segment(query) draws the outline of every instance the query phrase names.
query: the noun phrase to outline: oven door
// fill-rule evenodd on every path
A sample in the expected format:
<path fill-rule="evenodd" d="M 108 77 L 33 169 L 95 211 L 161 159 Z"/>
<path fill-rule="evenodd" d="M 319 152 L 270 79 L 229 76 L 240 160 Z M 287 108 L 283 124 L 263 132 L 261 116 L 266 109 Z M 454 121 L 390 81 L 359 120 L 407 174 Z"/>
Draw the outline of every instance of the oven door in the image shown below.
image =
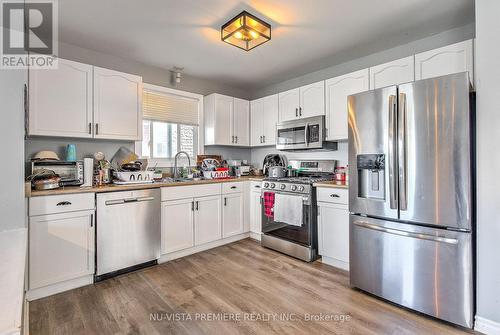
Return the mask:
<path fill-rule="evenodd" d="M 286 223 L 275 221 L 274 214 L 269 216 L 266 213 L 266 205 L 264 200 L 262 203 L 262 233 L 268 235 L 272 236 L 308 247 L 313 247 L 314 241 L 313 237 L 315 232 L 312 230 L 315 229 L 312 221 L 313 215 L 312 211 L 313 209 L 311 196 L 306 195 L 302 195 L 302 218 L 300 226 L 290 225 Z M 278 192 L 263 191 L 263 197 L 265 198 L 264 193 L 271 193 L 278 194 Z M 294 196 L 300 196 L 295 194 L 294 194 Z"/>
<path fill-rule="evenodd" d="M 277 124 L 276 143 L 276 148 L 279 150 L 291 150 L 314 149 L 319 149 L 323 147 L 324 124 L 324 120 L 322 116 L 318 117 L 314 117 L 297 120 L 288 121 Z"/>

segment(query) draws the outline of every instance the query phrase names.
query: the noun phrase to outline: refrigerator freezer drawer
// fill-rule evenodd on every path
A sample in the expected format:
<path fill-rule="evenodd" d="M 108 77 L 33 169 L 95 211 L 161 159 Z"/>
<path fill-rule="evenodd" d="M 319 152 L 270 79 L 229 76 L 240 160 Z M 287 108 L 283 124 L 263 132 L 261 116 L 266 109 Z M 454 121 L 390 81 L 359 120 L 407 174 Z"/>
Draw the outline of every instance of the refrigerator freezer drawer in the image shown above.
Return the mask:
<path fill-rule="evenodd" d="M 350 279 L 351 285 L 393 302 L 426 314 L 469 328 L 473 326 L 473 314 L 474 310 L 473 293 L 472 233 L 456 232 L 424 227 L 351 215 L 350 220 Z"/>

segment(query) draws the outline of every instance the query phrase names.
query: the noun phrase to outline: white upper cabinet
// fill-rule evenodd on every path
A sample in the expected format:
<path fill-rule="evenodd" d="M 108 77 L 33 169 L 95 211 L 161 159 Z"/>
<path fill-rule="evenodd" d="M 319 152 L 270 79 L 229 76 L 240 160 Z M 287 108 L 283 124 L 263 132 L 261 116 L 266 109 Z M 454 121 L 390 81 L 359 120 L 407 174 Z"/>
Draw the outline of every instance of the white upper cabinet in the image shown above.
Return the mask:
<path fill-rule="evenodd" d="M 414 56 L 411 56 L 404 58 L 378 65 L 370 68 L 370 89 L 375 89 L 415 81 L 414 60 Z"/>
<path fill-rule="evenodd" d="M 268 96 L 251 102 L 251 146 L 258 146 L 275 145 L 276 139 L 276 126 L 279 116 L 279 109 L 278 94 Z"/>
<path fill-rule="evenodd" d="M 219 94 L 212 94 L 204 97 L 204 116 L 205 138 L 205 145 L 250 146 L 250 108 L 249 101 Z"/>
<path fill-rule="evenodd" d="M 279 120 L 282 121 L 291 120 L 299 118 L 300 96 L 300 88 L 294 89 L 279 93 Z"/>
<path fill-rule="evenodd" d="M 325 82 L 326 90 L 326 116 L 327 140 L 333 141 L 340 140 L 346 140 L 348 137 L 348 114 L 347 97 L 350 95 L 369 90 L 369 69 L 364 69 L 359 71 L 358 71 L 330 79 Z"/>
<path fill-rule="evenodd" d="M 95 127 L 94 132 L 96 138 L 132 140 L 140 140 L 142 136 L 142 78 L 138 76 L 133 75 L 102 68 L 94 67 L 94 121 Z"/>
<path fill-rule="evenodd" d="M 59 65 L 57 69 L 45 70 L 30 70 L 29 109 L 28 135 L 55 136 L 83 138 L 99 138 L 125 140 L 139 140 L 142 136 L 142 78 L 137 76 L 123 73 L 63 59 L 59 59 Z"/>
<path fill-rule="evenodd" d="M 299 117 L 303 118 L 326 114 L 325 113 L 325 81 L 321 81 L 306 86 L 300 87 L 300 98 Z"/>
<path fill-rule="evenodd" d="M 249 101 L 244 99 L 234 98 L 233 125 L 233 129 L 232 136 L 233 144 L 243 146 L 248 146 L 250 143 L 250 106 Z"/>
<path fill-rule="evenodd" d="M 93 66 L 71 61 L 59 59 L 57 69 L 35 70 L 30 70 L 29 77 L 29 120 L 28 135 L 57 136 L 84 138 L 89 138 L 93 137 L 92 130 L 93 117 L 92 106 L 92 76 Z"/>
<path fill-rule="evenodd" d="M 251 146 L 259 146 L 263 145 L 264 121 L 263 123 L 264 111 L 264 106 L 263 99 L 257 99 L 250 102 L 251 126 Z"/>
<path fill-rule="evenodd" d="M 471 82 L 473 82 L 473 40 L 466 40 L 468 41 L 461 42 L 425 52 L 421 53 L 415 55 L 415 80 L 425 79 L 435 77 L 456 73 L 468 71 Z"/>
<path fill-rule="evenodd" d="M 303 118 L 325 114 L 325 81 L 321 81 L 312 84 L 280 93 L 279 94 L 279 120 L 284 121 Z"/>
<path fill-rule="evenodd" d="M 264 131 L 263 136 L 263 141 L 265 145 L 276 145 L 276 126 L 278 122 L 279 116 L 279 109 L 278 94 L 273 95 L 262 98 L 264 107 L 263 112 Z"/>

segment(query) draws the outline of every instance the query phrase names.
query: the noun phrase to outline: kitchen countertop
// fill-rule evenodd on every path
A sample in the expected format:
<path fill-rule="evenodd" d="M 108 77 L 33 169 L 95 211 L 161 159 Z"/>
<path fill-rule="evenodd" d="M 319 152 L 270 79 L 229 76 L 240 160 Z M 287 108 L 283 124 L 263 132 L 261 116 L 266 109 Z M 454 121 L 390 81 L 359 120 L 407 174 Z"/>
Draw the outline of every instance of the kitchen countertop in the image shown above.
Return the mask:
<path fill-rule="evenodd" d="M 348 183 L 339 181 L 326 181 L 324 182 L 318 182 L 313 184 L 313 186 L 318 187 L 335 188 L 348 189 Z"/>
<path fill-rule="evenodd" d="M 173 182 L 157 182 L 146 184 L 118 185 L 111 184 L 107 185 L 83 188 L 76 186 L 61 187 L 57 189 L 40 191 L 32 190 L 26 193 L 26 197 L 31 197 L 53 195 L 87 193 L 100 193 L 120 191 L 135 190 L 169 187 L 194 185 L 198 185 L 218 183 L 252 181 L 260 181 L 264 178 L 261 176 L 245 176 L 245 177 L 222 179 L 213 179 L 193 181 Z"/>

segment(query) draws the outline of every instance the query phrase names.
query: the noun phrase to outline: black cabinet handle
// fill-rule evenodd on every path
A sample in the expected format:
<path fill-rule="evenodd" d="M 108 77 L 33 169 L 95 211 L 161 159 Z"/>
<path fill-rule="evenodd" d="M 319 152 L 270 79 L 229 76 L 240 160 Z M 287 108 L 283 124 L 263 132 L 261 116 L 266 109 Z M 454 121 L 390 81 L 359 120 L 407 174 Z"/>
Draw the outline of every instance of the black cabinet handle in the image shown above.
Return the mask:
<path fill-rule="evenodd" d="M 199 208 L 199 201 L 196 201 L 196 209 L 198 212 Z"/>
<path fill-rule="evenodd" d="M 259 185 L 255 185 L 255 188 L 261 188 L 261 186 Z"/>
<path fill-rule="evenodd" d="M 91 214 L 90 219 L 90 227 L 93 227 L 94 216 L 95 215 Z"/>
<path fill-rule="evenodd" d="M 299 116 L 302 116 L 302 107 L 299 107 Z"/>
<path fill-rule="evenodd" d="M 92 123 L 89 122 L 88 127 L 88 133 L 91 134 L 92 134 Z"/>
<path fill-rule="evenodd" d="M 194 201 L 192 201 L 191 204 L 191 210 L 194 211 Z"/>
<path fill-rule="evenodd" d="M 99 131 L 97 130 L 99 130 L 98 125 L 98 123 L 96 123 L 95 126 L 95 133 L 97 136 Z"/>
<path fill-rule="evenodd" d="M 64 206 L 71 205 L 72 203 L 68 201 L 64 201 L 57 203 L 56 207 L 57 206 Z"/>
<path fill-rule="evenodd" d="M 337 194 L 331 194 L 330 197 L 336 198 L 340 198 L 341 197 Z"/>
<path fill-rule="evenodd" d="M 296 108 L 295 110 L 296 114 L 295 112 L 297 118 L 299 116 L 298 113 L 298 108 Z"/>
<path fill-rule="evenodd" d="M 229 187 L 232 189 L 236 189 L 238 187 L 234 186 Z"/>
<path fill-rule="evenodd" d="M 224 206 L 227 206 L 227 198 L 224 198 Z"/>

